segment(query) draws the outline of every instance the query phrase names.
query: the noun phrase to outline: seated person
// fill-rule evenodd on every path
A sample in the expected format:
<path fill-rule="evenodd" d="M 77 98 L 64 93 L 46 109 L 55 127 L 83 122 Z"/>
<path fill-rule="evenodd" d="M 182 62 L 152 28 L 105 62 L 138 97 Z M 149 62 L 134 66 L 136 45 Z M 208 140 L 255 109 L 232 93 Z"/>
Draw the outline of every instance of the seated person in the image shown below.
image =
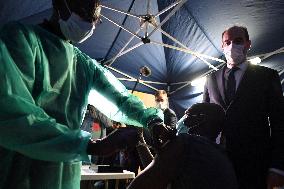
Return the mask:
<path fill-rule="evenodd" d="M 131 148 L 121 149 L 121 150 L 117 152 L 110 155 L 100 156 L 98 160 L 97 164 L 105 165 L 109 165 L 112 167 L 120 169 L 127 170 L 133 172 L 134 172 L 137 176 L 140 163 L 140 160 L 137 152 L 135 146 Z M 137 129 L 138 128 L 130 127 L 126 127 L 126 125 L 122 123 L 114 121 L 112 121 L 112 126 L 107 128 L 106 129 L 106 134 L 108 135 L 115 131 L 117 129 L 122 128 L 124 129 L 126 133 L 128 129 L 130 132 Z M 105 185 L 105 181 L 101 180 L 102 181 L 96 181 L 94 184 L 94 189 L 102 189 L 106 187 Z M 128 180 L 125 180 L 121 179 L 118 184 L 119 189 L 120 188 L 126 188 L 127 184 L 128 184 Z M 116 180 L 109 180 L 108 183 L 108 188 L 110 189 L 114 189 L 116 186 Z"/>
<path fill-rule="evenodd" d="M 91 133 L 92 137 L 92 139 L 96 139 L 105 137 L 106 135 L 106 129 L 112 127 L 112 121 L 91 104 L 88 104 L 87 107 L 82 124 L 80 128 L 83 130 L 88 132 Z"/>
<path fill-rule="evenodd" d="M 222 148 L 215 143 L 215 139 L 222 128 L 225 114 L 222 108 L 216 104 L 202 103 L 194 105 L 186 111 L 186 118 L 184 121 L 185 125 L 195 134 L 181 134 L 164 144 L 154 159 L 131 183 L 127 189 L 138 189 L 142 188 L 153 189 L 164 189 L 169 186 L 173 189 L 183 189 L 187 188 L 194 189 L 223 189 L 228 188 L 233 189 L 237 189 L 237 182 L 233 168 L 225 153 Z"/>
<path fill-rule="evenodd" d="M 91 133 L 91 137 L 93 140 L 100 139 L 106 136 L 106 128 L 110 128 L 112 124 L 110 119 L 99 111 L 99 110 L 92 105 L 88 103 L 87 107 L 82 124 L 80 128 L 80 129 L 88 132 Z M 95 163 L 96 164 L 98 160 L 98 156 L 92 155 L 91 158 L 91 163 Z M 89 164 L 89 161 L 83 161 L 83 164 Z"/>

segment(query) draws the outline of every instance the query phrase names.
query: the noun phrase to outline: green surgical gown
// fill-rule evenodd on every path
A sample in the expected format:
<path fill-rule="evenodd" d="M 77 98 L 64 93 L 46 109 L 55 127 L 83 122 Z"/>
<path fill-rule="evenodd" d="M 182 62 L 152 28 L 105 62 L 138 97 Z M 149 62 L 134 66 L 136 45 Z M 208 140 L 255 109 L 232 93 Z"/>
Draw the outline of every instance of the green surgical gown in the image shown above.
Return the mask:
<path fill-rule="evenodd" d="M 120 82 L 108 71 L 71 44 L 61 39 L 38 26 L 23 25 L 15 22 L 5 25 L 0 32 L 0 189 L 78 189 L 80 185 L 80 165 L 82 160 L 88 160 L 86 149 L 90 134 L 80 130 L 83 109 L 86 105 L 90 90 L 94 89 L 104 96 L 120 109 L 113 114 L 117 121 L 138 126 L 146 126 L 147 121 L 163 114 L 152 108 L 145 108 L 142 102 L 130 94 Z"/>

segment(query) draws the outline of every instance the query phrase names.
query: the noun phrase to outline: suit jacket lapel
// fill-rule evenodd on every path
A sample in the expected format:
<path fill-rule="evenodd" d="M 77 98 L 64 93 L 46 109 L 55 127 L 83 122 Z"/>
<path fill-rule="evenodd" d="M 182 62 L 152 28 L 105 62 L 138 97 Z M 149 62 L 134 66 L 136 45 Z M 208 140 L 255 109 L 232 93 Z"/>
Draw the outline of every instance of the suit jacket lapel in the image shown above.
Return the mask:
<path fill-rule="evenodd" d="M 250 83 L 250 78 L 252 77 L 251 75 L 253 71 L 253 66 L 250 64 L 249 64 L 244 74 L 237 90 L 236 93 L 235 97 L 233 101 L 236 101 L 241 94 L 242 96 L 242 93 L 246 91 L 249 83 Z"/>
<path fill-rule="evenodd" d="M 216 76 L 217 84 L 219 90 L 218 90 L 220 94 L 219 94 L 221 97 L 223 107 L 227 106 L 226 105 L 225 100 L 224 83 L 224 72 L 225 66 L 223 66 L 220 70 L 216 72 Z"/>

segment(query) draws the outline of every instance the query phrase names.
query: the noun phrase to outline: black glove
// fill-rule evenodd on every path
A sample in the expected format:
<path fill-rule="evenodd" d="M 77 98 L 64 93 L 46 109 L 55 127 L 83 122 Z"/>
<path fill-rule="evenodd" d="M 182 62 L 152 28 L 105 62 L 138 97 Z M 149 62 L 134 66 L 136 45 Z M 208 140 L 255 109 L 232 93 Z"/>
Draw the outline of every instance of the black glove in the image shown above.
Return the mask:
<path fill-rule="evenodd" d="M 112 154 L 118 151 L 128 148 L 133 148 L 137 145 L 140 138 L 137 128 L 131 127 L 123 127 L 125 128 L 120 128 L 116 129 L 104 138 L 102 139 L 94 140 L 90 140 L 87 147 L 87 154 L 103 156 Z"/>
<path fill-rule="evenodd" d="M 155 150 L 159 150 L 162 146 L 164 144 L 169 140 L 173 139 L 176 135 L 176 129 L 174 128 L 172 128 L 163 124 L 162 120 L 158 119 L 153 119 L 155 120 L 151 120 L 148 124 L 148 127 L 150 130 L 152 136 L 153 142 L 153 147 L 157 149 Z"/>

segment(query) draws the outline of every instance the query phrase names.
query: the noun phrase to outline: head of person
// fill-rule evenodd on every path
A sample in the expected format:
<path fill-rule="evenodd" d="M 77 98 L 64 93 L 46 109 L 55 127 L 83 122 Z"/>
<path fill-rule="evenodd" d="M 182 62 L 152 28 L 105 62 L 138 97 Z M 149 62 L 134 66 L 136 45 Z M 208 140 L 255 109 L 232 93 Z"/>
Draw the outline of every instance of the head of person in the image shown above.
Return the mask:
<path fill-rule="evenodd" d="M 98 23 L 100 19 L 100 14 L 101 8 L 99 0 L 52 0 L 53 8 L 53 17 L 56 22 L 58 22 L 61 32 L 67 41 L 69 40 L 75 43 L 80 43 L 84 41 L 92 35 L 95 28 L 96 23 Z"/>
<path fill-rule="evenodd" d="M 222 34 L 222 46 L 223 52 L 226 58 L 228 67 L 231 68 L 240 64 L 246 61 L 247 53 L 251 46 L 251 41 L 250 41 L 248 32 L 247 28 L 243 26 L 239 26 L 235 25 L 225 30 Z"/>
<path fill-rule="evenodd" d="M 89 104 L 87 106 L 87 111 L 93 118 L 97 118 L 97 116 L 96 109 L 93 105 Z"/>
<path fill-rule="evenodd" d="M 215 141 L 220 132 L 222 131 L 225 117 L 225 113 L 224 109 L 220 106 L 216 104 L 212 103 L 198 103 L 193 105 L 188 109 L 187 109 L 185 113 L 187 117 L 184 122 L 184 123 L 189 129 L 189 133 L 198 135 L 203 136 L 213 141 Z"/>
<path fill-rule="evenodd" d="M 163 110 L 167 109 L 169 105 L 168 100 L 167 92 L 164 90 L 159 90 L 155 93 L 154 97 L 155 95 L 155 99 L 156 107 Z"/>

